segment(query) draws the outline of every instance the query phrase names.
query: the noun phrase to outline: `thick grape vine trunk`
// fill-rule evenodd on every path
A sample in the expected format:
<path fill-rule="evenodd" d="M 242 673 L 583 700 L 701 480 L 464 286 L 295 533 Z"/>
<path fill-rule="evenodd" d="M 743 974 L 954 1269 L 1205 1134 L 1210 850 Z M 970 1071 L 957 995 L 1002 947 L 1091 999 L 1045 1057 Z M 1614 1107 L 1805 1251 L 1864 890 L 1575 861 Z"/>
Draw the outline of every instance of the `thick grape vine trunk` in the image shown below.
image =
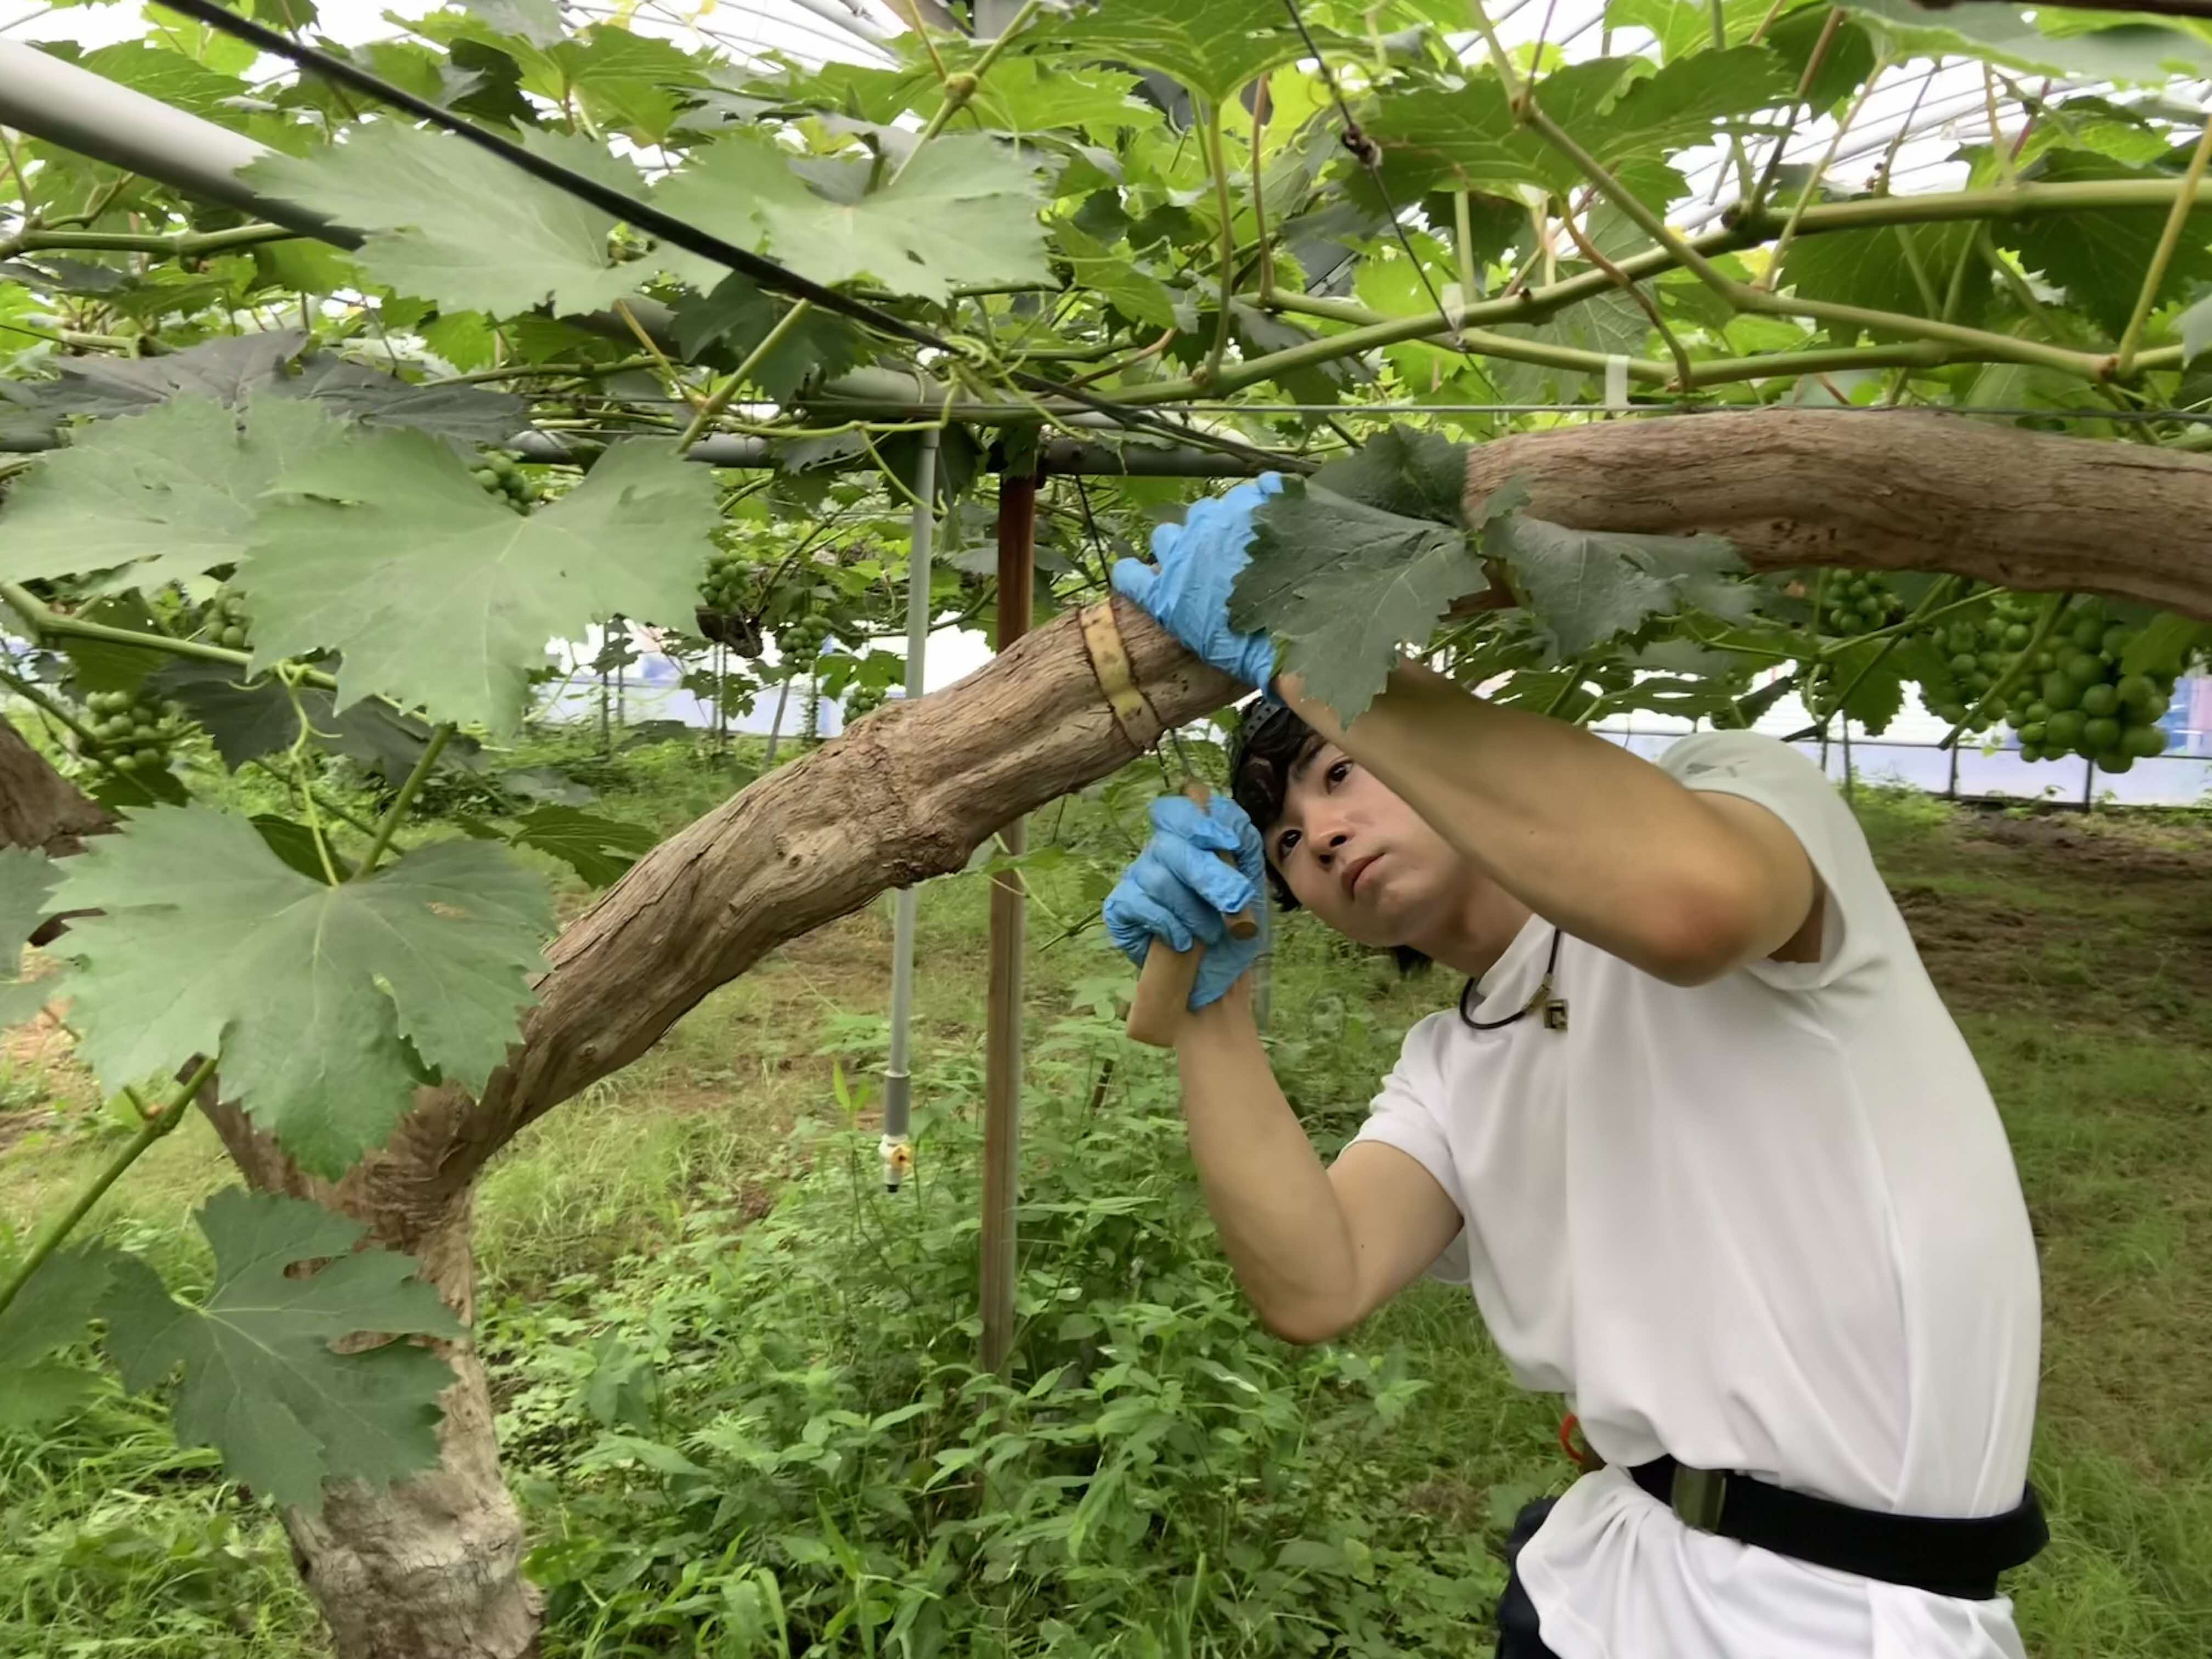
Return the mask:
<path fill-rule="evenodd" d="M 1474 450 L 1467 472 L 1469 507 L 1512 476 L 1528 484 L 1530 514 L 1577 528 L 1648 532 L 1713 532 L 1729 537 L 1753 569 L 1822 566 L 1950 572 L 2025 591 L 2068 590 L 2131 598 L 2198 618 L 2212 619 L 2212 544 L 2203 532 L 2212 505 L 2212 461 L 2149 446 L 2041 435 L 1986 420 L 1955 415 L 1773 410 L 1567 427 L 1510 437 Z"/>
<path fill-rule="evenodd" d="M 37 847 L 57 857 L 79 850 L 82 837 L 113 827 L 107 812 L 62 775 L 7 721 L 0 719 L 0 846 Z"/>
<path fill-rule="evenodd" d="M 315 1197 L 368 1223 L 376 1241 L 418 1255 L 425 1273 L 465 1316 L 473 1297 L 467 1222 L 471 1184 L 489 1158 L 531 1121 L 643 1053 L 684 1012 L 779 945 L 864 905 L 885 889 L 957 870 L 996 828 L 1116 769 L 1133 750 L 1105 707 L 1075 616 L 1061 617 L 952 689 L 883 711 L 797 763 L 771 773 L 654 850 L 549 947 L 550 968 L 508 1062 L 476 1101 L 451 1090 L 425 1091 L 392 1140 L 333 1188 L 307 1179 L 228 1108 L 210 1114 L 252 1185 Z M 2068 588 L 2131 597 L 2212 619 L 2212 462 L 2132 446 L 2042 437 L 1954 417 L 1766 412 L 1593 425 L 1506 439 L 1474 452 L 1468 487 L 1476 499 L 1511 475 L 1526 480 L 1536 514 L 1574 527 L 1727 533 L 1754 568 L 1834 565 L 1948 571 L 2025 588 Z M 534 1648 L 537 1607 L 520 1572 L 521 1528 L 500 1478 L 485 1378 L 471 1352 L 457 1345 L 441 1468 L 382 1493 L 334 1492 L 319 1516 L 287 1519 L 303 1571 L 329 1617 L 341 1659 L 511 1659 Z M 1125 605 L 1115 605 L 1134 678 L 1163 721 L 1177 724 L 1217 708 L 1235 689 Z M 6 732 L 0 732 L 0 807 L 15 796 Z"/>

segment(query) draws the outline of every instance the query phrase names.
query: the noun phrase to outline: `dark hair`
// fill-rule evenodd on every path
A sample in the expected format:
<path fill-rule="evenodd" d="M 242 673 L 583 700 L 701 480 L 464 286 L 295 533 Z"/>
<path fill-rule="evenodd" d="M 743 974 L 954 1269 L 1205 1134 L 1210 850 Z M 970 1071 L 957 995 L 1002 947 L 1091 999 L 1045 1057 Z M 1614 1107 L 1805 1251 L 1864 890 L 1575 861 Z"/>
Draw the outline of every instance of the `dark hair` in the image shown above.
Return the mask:
<path fill-rule="evenodd" d="M 1286 705 L 1267 695 L 1245 707 L 1231 756 L 1231 794 L 1265 838 L 1282 817 L 1293 771 L 1326 741 Z M 1297 898 L 1272 858 L 1264 860 L 1268 884 L 1279 908 L 1287 911 L 1299 908 Z M 1412 973 L 1430 966 L 1431 958 L 1409 945 L 1396 945 L 1390 951 L 1402 973 Z"/>

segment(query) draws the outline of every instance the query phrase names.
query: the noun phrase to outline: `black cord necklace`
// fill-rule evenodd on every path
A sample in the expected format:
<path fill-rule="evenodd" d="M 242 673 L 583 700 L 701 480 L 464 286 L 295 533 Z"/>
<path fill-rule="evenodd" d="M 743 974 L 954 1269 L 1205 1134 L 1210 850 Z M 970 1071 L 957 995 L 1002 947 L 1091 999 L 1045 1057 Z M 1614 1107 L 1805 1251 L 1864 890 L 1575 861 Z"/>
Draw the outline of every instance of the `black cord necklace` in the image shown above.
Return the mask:
<path fill-rule="evenodd" d="M 1565 1031 L 1568 1024 L 1568 1003 L 1556 994 L 1554 983 L 1561 948 L 1562 933 L 1555 926 L 1543 975 L 1528 1000 L 1515 1012 L 1495 1020 L 1483 1021 L 1473 1018 L 1468 1001 L 1478 988 L 1478 979 L 1470 978 L 1463 988 L 1459 1002 L 1460 1017 L 1468 1027 L 1478 1032 L 1495 1031 L 1512 1025 L 1533 1013 L 1540 1012 L 1547 1030 Z"/>

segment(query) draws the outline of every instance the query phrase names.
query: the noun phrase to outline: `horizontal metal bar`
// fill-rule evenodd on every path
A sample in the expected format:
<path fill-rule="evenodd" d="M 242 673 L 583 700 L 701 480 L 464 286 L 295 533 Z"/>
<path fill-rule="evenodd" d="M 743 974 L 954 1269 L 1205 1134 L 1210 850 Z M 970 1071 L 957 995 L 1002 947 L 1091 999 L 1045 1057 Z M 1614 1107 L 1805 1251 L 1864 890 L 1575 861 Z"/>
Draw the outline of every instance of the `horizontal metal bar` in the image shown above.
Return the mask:
<path fill-rule="evenodd" d="M 31 46 L 0 41 L 0 125 L 341 246 L 358 246 L 361 234 L 290 203 L 264 198 L 239 179 L 236 170 L 270 153 L 264 146 Z"/>

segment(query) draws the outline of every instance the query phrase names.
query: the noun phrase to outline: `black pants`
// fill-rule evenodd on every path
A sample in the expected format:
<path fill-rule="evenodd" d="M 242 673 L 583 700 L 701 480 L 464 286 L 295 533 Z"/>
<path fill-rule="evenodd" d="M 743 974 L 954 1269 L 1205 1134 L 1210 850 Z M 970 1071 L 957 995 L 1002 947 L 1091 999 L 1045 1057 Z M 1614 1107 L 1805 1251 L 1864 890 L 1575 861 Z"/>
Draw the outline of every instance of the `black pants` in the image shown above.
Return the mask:
<path fill-rule="evenodd" d="M 1497 1659 L 1557 1659 L 1557 1656 L 1543 1642 L 1539 1632 L 1539 1616 L 1516 1570 L 1518 1557 L 1559 1500 L 1547 1498 L 1528 1504 L 1519 1511 L 1504 1546 L 1510 1571 L 1508 1584 L 1498 1602 L 1496 1617 L 1498 1636 Z"/>

